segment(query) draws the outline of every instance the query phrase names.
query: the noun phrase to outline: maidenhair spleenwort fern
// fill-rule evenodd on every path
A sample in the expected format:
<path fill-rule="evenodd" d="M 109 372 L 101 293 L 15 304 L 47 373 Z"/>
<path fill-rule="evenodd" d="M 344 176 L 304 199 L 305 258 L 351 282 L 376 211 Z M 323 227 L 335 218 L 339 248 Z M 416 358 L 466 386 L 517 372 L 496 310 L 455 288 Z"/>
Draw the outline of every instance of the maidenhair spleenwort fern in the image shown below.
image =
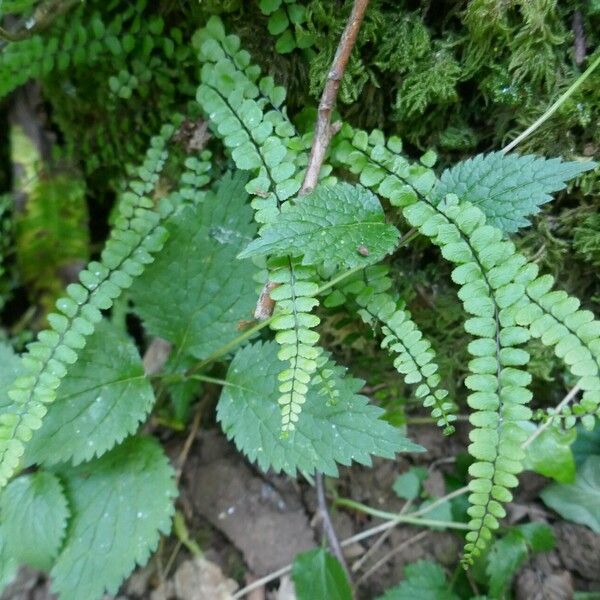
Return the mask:
<path fill-rule="evenodd" d="M 407 310 L 403 308 L 397 295 L 389 292 L 393 281 L 388 277 L 389 267 L 378 265 L 366 269 L 341 284 L 329 301 L 325 301 L 326 306 L 345 301 L 346 296 L 355 296 L 359 308 L 358 312 L 365 323 L 374 325 L 380 323 L 384 337 L 381 343 L 381 347 L 396 355 L 394 366 L 403 377 L 407 383 L 417 385 L 415 395 L 421 399 L 424 406 L 431 409 L 432 416 L 447 435 L 454 434 L 456 417 L 454 413 L 456 406 L 447 399 L 448 391 L 438 386 L 441 381 L 431 344 L 423 335 Z M 333 300 L 339 292 L 344 296 Z"/>
<path fill-rule="evenodd" d="M 295 129 L 281 108 L 286 96 L 283 88 L 275 86 L 271 77 L 260 78 L 260 68 L 250 64 L 249 53 L 239 49 L 240 43 L 238 36 L 226 35 L 220 19 L 212 17 L 205 28 L 197 33 L 194 41 L 203 64 L 197 98 L 209 120 L 213 130 L 222 140 L 238 168 L 252 172 L 254 177 L 246 186 L 247 191 L 253 195 L 252 206 L 255 210 L 255 221 L 266 226 L 276 221 L 287 200 L 295 195 L 301 187 L 304 142 L 295 134 Z M 316 346 L 319 335 L 313 331 L 320 319 L 310 313 L 318 303 L 315 294 L 318 288 L 316 271 L 312 268 L 300 267 L 295 259 L 285 256 L 268 261 L 268 279 L 273 284 L 280 284 L 271 293 L 271 298 L 277 302 L 275 317 L 271 325 L 276 332 L 276 340 L 280 345 L 279 359 L 289 363 L 289 368 L 278 374 L 283 432 L 293 431 L 306 396 L 310 380 L 317 368 L 316 360 L 321 352 Z"/>
<path fill-rule="evenodd" d="M 468 346 L 473 358 L 469 364 L 470 374 L 464 383 L 471 391 L 467 402 L 472 409 L 469 453 L 477 460 L 470 468 L 470 527 L 463 562 L 469 565 L 486 545 L 505 514 L 502 504 L 513 499 L 509 489 L 519 484 L 516 476 L 522 469 L 524 453 L 521 447 L 527 436 L 520 424 L 533 416 L 527 405 L 532 394 L 526 389 L 532 377 L 524 370 L 530 355 L 518 346 L 528 341 L 531 336 L 541 337 L 542 343 L 554 346 L 584 390 L 584 404 L 573 412 L 592 414 L 598 413 L 598 350 L 600 342 L 600 330 L 589 311 L 577 311 L 580 303 L 563 292 L 551 292 L 552 279 L 544 276 L 538 278 L 538 269 L 521 255 L 500 229 L 486 224 L 486 215 L 478 208 L 452 194 L 441 199 L 435 195 L 437 179 L 431 168 L 436 157 L 431 152 L 424 155 L 420 164 L 411 164 L 400 155 L 401 142 L 396 138 L 385 141 L 381 132 L 365 133 L 347 128 L 335 152 L 336 160 L 360 176 L 361 183 L 373 189 L 399 207 L 407 221 L 440 248 L 444 258 L 457 265 L 451 276 L 460 287 L 459 294 L 466 312 L 472 315 L 465 323 L 466 330 L 476 338 Z"/>
<path fill-rule="evenodd" d="M 130 183 L 130 189 L 122 195 L 119 205 L 119 214 L 101 256 L 100 262 L 93 261 L 79 275 L 80 283 L 69 284 L 67 294 L 56 302 L 58 312 L 48 315 L 49 329 L 41 332 L 36 342 L 30 344 L 21 359 L 25 373 L 16 379 L 8 394 L 13 403 L 11 410 L 0 415 L 0 486 L 4 486 L 17 468 L 26 443 L 31 437 L 33 431 L 40 428 L 48 405 L 56 400 L 56 392 L 70 365 L 76 362 L 79 354 L 102 317 L 101 311 L 110 308 L 114 301 L 153 260 L 153 255 L 161 249 L 166 239 L 166 231 L 161 225 L 161 219 L 173 209 L 166 199 L 161 208 L 162 215 L 156 211 L 150 194 L 154 189 L 168 154 L 166 145 L 176 128 L 167 124 L 152 141 L 143 164 L 138 171 L 139 180 Z"/>

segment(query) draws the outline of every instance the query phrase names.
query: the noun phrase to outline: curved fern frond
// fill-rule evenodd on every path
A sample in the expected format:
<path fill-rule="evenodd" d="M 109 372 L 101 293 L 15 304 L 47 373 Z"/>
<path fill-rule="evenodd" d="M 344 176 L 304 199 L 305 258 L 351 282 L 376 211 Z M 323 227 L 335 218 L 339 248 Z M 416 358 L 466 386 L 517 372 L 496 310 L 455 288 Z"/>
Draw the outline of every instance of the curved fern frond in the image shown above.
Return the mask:
<path fill-rule="evenodd" d="M 160 135 L 152 139 L 151 146 L 139 171 L 140 180 L 132 183 L 129 190 L 122 195 L 119 206 L 119 214 L 101 256 L 101 262 L 93 261 L 79 275 L 80 283 L 71 284 L 66 288 L 67 295 L 55 302 L 58 312 L 48 315 L 49 329 L 41 332 L 36 342 L 30 344 L 21 361 L 26 372 L 16 379 L 8 394 L 13 403 L 12 408 L 0 417 L 0 486 L 4 486 L 17 468 L 25 444 L 31 437 L 33 431 L 39 429 L 49 404 L 56 399 L 57 390 L 70 365 L 76 362 L 82 348 L 102 317 L 101 311 L 111 308 L 114 301 L 153 260 L 153 255 L 161 249 L 166 239 L 166 231 L 161 225 L 161 215 L 154 210 L 154 202 L 148 195 L 154 188 L 167 156 L 166 144 L 176 128 L 168 124 L 161 131 Z M 168 214 L 171 209 L 166 200 L 161 211 Z"/>
<path fill-rule="evenodd" d="M 565 406 L 559 416 L 564 417 L 562 421 L 567 428 L 573 427 L 579 418 L 587 429 L 593 428 L 596 418 L 600 416 L 600 323 L 590 311 L 579 309 L 580 301 L 563 291 L 552 291 L 554 279 L 551 275 L 542 275 L 529 283 L 526 289 L 527 302 L 515 316 L 520 326 L 528 327 L 532 337 L 539 338 L 544 345 L 553 348 L 556 356 L 564 362 L 571 373 L 578 378 L 578 385 L 583 391 L 581 402 Z M 551 408 L 547 413 L 552 417 L 557 416 Z"/>
<path fill-rule="evenodd" d="M 221 139 L 239 169 L 252 172 L 254 176 L 245 188 L 253 197 L 251 204 L 255 211 L 255 220 L 266 226 L 276 221 L 284 204 L 297 193 L 301 186 L 303 157 L 300 152 L 304 143 L 297 137 L 293 126 L 281 108 L 285 95 L 282 89 L 274 86 L 272 78 L 260 78 L 260 68 L 250 64 L 249 53 L 240 49 L 239 37 L 226 34 L 220 19 L 212 17 L 205 28 L 196 34 L 194 43 L 198 47 L 200 60 L 203 64 L 197 99 L 208 119 L 213 130 Z M 312 330 L 320 320 L 310 312 L 319 303 L 315 296 L 318 278 L 315 269 L 302 267 L 289 256 L 269 260 L 268 265 L 270 284 L 282 284 L 271 292 L 271 299 L 276 302 L 276 316 L 271 325 L 276 332 L 276 340 L 280 345 L 279 358 L 289 363 L 289 368 L 280 373 L 280 402 L 282 413 L 282 428 L 284 432 L 293 430 L 305 401 L 309 382 L 317 367 L 316 359 L 321 352 L 316 346 L 318 334 Z"/>
<path fill-rule="evenodd" d="M 354 172 L 360 173 L 361 184 L 371 186 L 401 209 L 408 222 L 440 247 L 444 258 L 458 265 L 453 272 L 453 280 L 461 286 L 459 295 L 467 312 L 474 316 L 465 323 L 466 330 L 477 338 L 468 346 L 473 359 L 469 364 L 470 373 L 465 382 L 471 392 L 467 401 L 473 411 L 469 419 L 474 428 L 471 432 L 469 451 L 476 461 L 471 467 L 470 525 L 464 559 L 467 565 L 484 548 L 505 512 L 501 504 L 513 498 L 508 489 L 517 485 L 516 475 L 522 468 L 523 452 L 520 447 L 526 436 L 518 421 L 531 419 L 531 410 L 525 406 L 532 394 L 526 389 L 531 377 L 519 368 L 528 362 L 530 355 L 515 346 L 526 341 L 529 336 L 527 329 L 515 327 L 515 307 L 524 295 L 524 286 L 516 287 L 512 280 L 523 265 L 510 263 L 516 251 L 513 244 L 503 240 L 501 232 L 485 223 L 485 215 L 475 207 L 467 204 L 460 206 L 456 197 L 449 197 L 438 206 L 428 198 L 436 183 L 436 176 L 430 168 L 434 158 L 431 154 L 423 156 L 421 165 L 410 165 L 407 160 L 395 153 L 401 149 L 399 141 L 394 140 L 386 148 L 379 132 L 367 136 L 363 131 L 353 136 L 351 147 L 338 152 Z"/>
<path fill-rule="evenodd" d="M 409 311 L 400 306 L 400 301 L 396 294 L 388 293 L 392 283 L 388 275 L 388 267 L 376 266 L 367 269 L 339 287 L 342 294 L 355 296 L 359 308 L 359 314 L 365 323 L 381 322 L 384 337 L 380 346 L 396 356 L 394 366 L 403 377 L 406 383 L 417 385 L 415 395 L 422 400 L 423 406 L 431 409 L 432 416 L 443 429 L 445 436 L 454 433 L 455 429 L 453 423 L 456 419 L 454 403 L 447 400 L 448 391 L 439 387 L 440 377 L 431 344 L 424 336 L 412 319 Z"/>
<path fill-rule="evenodd" d="M 469 417 L 473 427 L 469 451 L 477 461 L 471 466 L 470 499 L 471 530 L 467 535 L 465 564 L 469 564 L 487 543 L 504 512 L 501 503 L 513 498 L 508 489 L 517 485 L 516 475 L 522 468 L 523 451 L 521 445 L 526 435 L 519 422 L 531 419 L 531 410 L 525 406 L 532 397 L 526 388 L 532 377 L 522 369 L 529 360 L 529 354 L 517 346 L 539 336 L 546 345 L 555 346 L 555 352 L 579 379 L 585 395 L 581 405 L 571 409 L 584 415 L 588 427 L 599 403 L 598 355 L 600 347 L 600 325 L 589 311 L 578 311 L 579 302 L 565 293 L 550 291 L 552 279 L 545 276 L 537 277 L 538 271 L 503 235 L 502 231 L 486 223 L 486 216 L 480 209 L 450 194 L 443 200 L 435 196 L 437 180 L 432 169 L 436 157 L 430 152 L 421 157 L 421 165 L 411 164 L 401 155 L 401 141 L 392 137 L 386 142 L 381 132 L 367 133 L 346 128 L 336 150 L 336 158 L 353 172 L 359 174 L 361 183 L 370 186 L 401 209 L 408 222 L 440 247 L 444 258 L 458 265 L 452 273 L 453 280 L 461 286 L 459 295 L 467 312 L 473 315 L 465 324 L 467 332 L 478 337 L 468 347 L 474 359 L 468 364 L 471 372 L 465 383 L 472 391 L 467 402 L 476 412 Z"/>

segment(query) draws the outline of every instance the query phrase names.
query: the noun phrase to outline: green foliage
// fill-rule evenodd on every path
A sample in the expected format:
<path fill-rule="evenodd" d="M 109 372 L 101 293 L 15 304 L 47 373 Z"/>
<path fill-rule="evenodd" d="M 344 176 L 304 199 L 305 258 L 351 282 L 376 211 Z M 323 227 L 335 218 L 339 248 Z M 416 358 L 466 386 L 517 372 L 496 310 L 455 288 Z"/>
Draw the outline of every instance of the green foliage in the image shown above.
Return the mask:
<path fill-rule="evenodd" d="M 541 497 L 545 504 L 557 512 L 566 519 L 585 525 L 597 533 L 600 533 L 600 456 L 590 455 L 578 470 L 575 481 L 571 484 L 563 484 L 555 483 L 550 485 L 541 492 Z"/>
<path fill-rule="evenodd" d="M 462 202 L 468 202 L 479 207 L 485 213 L 488 223 L 497 227 L 507 233 L 512 233 L 531 224 L 527 217 L 537 214 L 540 210 L 540 206 L 550 201 L 552 193 L 565 189 L 567 181 L 597 166 L 592 162 L 564 162 L 560 159 L 547 159 L 533 155 L 521 156 L 514 154 L 505 155 L 501 151 L 484 155 L 479 155 L 445 170 L 435 193 L 440 200 L 450 193 L 460 196 Z"/>
<path fill-rule="evenodd" d="M 86 182 L 73 174 L 28 181 L 39 165 L 15 146 L 15 190 L 25 186 L 31 199 L 17 225 L 17 260 L 34 307 L 12 308 L 4 335 L 16 349 L 32 336 L 29 313 L 59 292 L 58 269 L 97 251 L 82 226 L 89 203 L 93 241 L 105 237 L 104 218 L 113 203 L 112 227 L 103 251 L 66 290 L 44 330 L 19 359 L 7 344 L 0 345 L 0 507 L 0 585 L 24 562 L 50 570 L 60 598 L 97 598 L 115 591 L 135 565 L 144 563 L 171 521 L 175 488 L 168 461 L 155 441 L 132 436 L 154 406 L 156 384 L 160 424 L 183 426 L 186 410 L 197 398 L 197 380 L 223 384 L 216 417 L 230 440 L 264 471 L 337 476 L 339 467 L 422 450 L 391 424 L 419 399 L 445 433 L 452 434 L 465 387 L 470 411 L 469 525 L 464 566 L 478 559 L 486 564 L 493 594 L 500 595 L 528 552 L 550 548 L 548 532 L 531 523 L 492 541 L 521 470 L 527 466 L 567 484 L 574 473 L 570 445 L 577 424 L 591 429 L 600 413 L 600 322 L 574 298 L 582 263 L 596 265 L 600 235 L 595 217 L 593 164 L 579 159 L 595 153 L 599 99 L 595 77 L 559 111 L 556 121 L 574 126 L 559 137 L 549 124 L 537 132 L 540 147 L 557 144 L 577 161 L 491 153 L 458 163 L 436 176 L 437 153 L 428 149 L 416 163 L 402 154 L 401 133 L 410 141 L 409 150 L 438 146 L 444 168 L 467 149 L 497 147 L 572 80 L 567 9 L 547 0 L 500 2 L 470 0 L 458 11 L 432 11 L 428 4 L 372 2 L 340 87 L 339 119 L 385 126 L 369 133 L 343 125 L 311 195 L 299 195 L 312 139 L 310 97 L 321 93 L 351 2 L 263 0 L 257 3 L 106 3 L 90 0 L 28 39 L 4 47 L 0 57 L 0 97 L 32 78 L 38 80 L 58 143 L 53 155 L 79 163 Z M 300 557 L 294 569 L 298 597 L 350 595 L 339 566 L 322 550 Z M 596 528 L 594 462 L 588 460 L 573 483 L 544 491 L 559 511 Z M 455 597 L 442 569 L 431 562 L 408 566 L 405 581 L 385 598 Z M 549 363 L 543 374 L 580 387 L 582 398 L 549 410 L 555 390 L 536 396 L 537 412 L 528 407 L 536 387 L 529 352 L 521 347 L 534 338 L 536 360 Z M 574 177 L 583 176 L 567 219 L 558 208 L 527 241 L 507 239 Z M 355 369 L 369 372 L 370 385 L 385 373 L 387 413 L 359 393 L 364 385 L 335 362 L 351 355 Z M 147 375 L 128 328 L 141 348 L 155 335 L 173 347 L 166 365 Z M 413 470 L 394 485 L 400 496 L 417 500 L 423 473 Z M 336 319 L 354 335 L 336 346 L 326 336 Z M 558 279 L 577 262 L 563 292 L 539 268 L 550 264 Z M 456 526 L 449 502 L 442 502 L 428 516 Z M 1 7 L 25 16 L 34 6 L 19 0 Z M 265 77 L 242 45 L 242 38 L 267 68 Z M 529 445 L 538 418 L 548 428 Z M 565 492 L 578 494 L 578 504 L 564 507 Z M 290 98 L 270 74 L 283 73 Z M 0 184 L 10 181 L 10 169 L 1 164 Z M 0 266 L 13 260 L 2 245 Z M 230 36 L 218 14 L 239 34 Z M 141 168 L 131 168 L 148 146 Z M 263 340 L 244 345 L 262 329 Z M 377 337 L 390 360 L 374 348 Z M 590 20 L 588 41 L 598 38 Z M 413 228 L 397 242 L 406 223 Z"/>
<path fill-rule="evenodd" d="M 371 187 L 401 209 L 408 222 L 441 249 L 442 257 L 456 265 L 451 277 L 460 287 L 458 294 L 466 312 L 472 315 L 465 323 L 466 331 L 476 338 L 467 346 L 472 356 L 465 384 L 471 393 L 466 401 L 474 411 L 469 419 L 474 428 L 470 434 L 469 452 L 477 461 L 468 469 L 472 477 L 469 514 L 471 518 L 464 561 L 468 564 L 485 546 L 505 513 L 502 503 L 513 498 L 509 489 L 519 485 L 516 476 L 521 470 L 525 453 L 521 447 L 527 436 L 521 422 L 532 419 L 532 411 L 526 406 L 533 394 L 527 389 L 532 377 L 522 368 L 529 362 L 529 353 L 517 347 L 532 337 L 541 337 L 542 343 L 552 346 L 580 382 L 584 392 L 581 404 L 568 409 L 567 424 L 573 425 L 575 421 L 570 412 L 581 415 L 588 426 L 599 406 L 598 353 L 599 330 L 590 311 L 578 311 L 579 302 L 564 292 L 550 292 L 554 280 L 549 276 L 537 277 L 538 269 L 517 252 L 513 243 L 505 239 L 502 231 L 486 223 L 486 217 L 479 208 L 449 193 L 442 201 L 433 201 L 437 182 L 435 175 L 429 168 L 435 158 L 427 154 L 421 158 L 421 165 L 411 165 L 397 153 L 402 148 L 396 140 L 385 141 L 382 134 L 376 131 L 370 135 L 347 128 L 336 150 L 336 158 L 364 181 L 367 168 Z"/>
<path fill-rule="evenodd" d="M 532 442 L 527 448 L 527 455 L 525 461 L 525 467 L 533 470 L 560 483 L 572 483 L 575 477 L 575 462 L 571 447 L 577 435 L 576 429 L 572 429 L 565 431 L 555 427 L 547 429 Z M 536 425 L 530 424 L 529 430 L 533 433 Z"/>
<path fill-rule="evenodd" d="M 159 541 L 159 533 L 169 533 L 176 490 L 173 479 L 174 474 L 161 448 L 153 439 L 131 438 L 100 458 L 75 468 L 65 468 L 60 471 L 73 514 L 67 538 L 51 571 L 53 589 L 64 600 L 101 597 L 104 592 L 115 595 L 123 578 L 131 572 L 136 564 L 144 565 Z"/>
<path fill-rule="evenodd" d="M 237 323 L 250 315 L 255 303 L 254 280 L 257 270 L 249 261 L 235 261 L 236 254 L 253 236 L 256 230 L 252 221 L 252 212 L 247 203 L 248 196 L 244 189 L 245 177 L 225 175 L 215 192 L 205 193 L 197 206 L 183 206 L 164 224 L 170 237 L 156 260 L 135 283 L 131 289 L 130 296 L 147 332 L 152 335 L 159 336 L 175 344 L 178 354 L 203 359 L 238 335 Z"/>
<path fill-rule="evenodd" d="M 379 600 L 410 600 L 417 598 L 424 600 L 455 600 L 458 598 L 450 589 L 443 569 L 437 564 L 431 561 L 421 560 L 406 566 L 405 571 L 405 580 L 397 586 L 387 591 Z"/>
<path fill-rule="evenodd" d="M 48 405 L 56 401 L 57 389 L 67 373 L 67 366 L 76 363 L 80 351 L 102 317 L 101 311 L 109 309 L 122 290 L 130 286 L 134 278 L 143 272 L 145 265 L 153 261 L 152 255 L 162 248 L 167 233 L 160 224 L 160 217 L 154 210 L 154 202 L 146 196 L 153 190 L 166 157 L 165 142 L 173 133 L 173 126 L 165 126 L 161 135 L 154 138 L 146 159 L 140 170 L 140 180 L 132 183 L 131 190 L 122 195 L 120 213 L 112 233 L 101 255 L 101 262 L 94 261 L 79 274 L 80 283 L 67 286 L 67 295 L 55 302 L 59 312 L 47 315 L 51 328 L 40 333 L 37 341 L 29 345 L 27 354 L 22 358 L 23 372 L 14 382 L 8 396 L 13 403 L 2 413 L 0 424 L 0 485 L 5 485 L 17 468 L 24 449 L 24 444 L 30 440 L 33 432 L 41 427 Z"/>
<path fill-rule="evenodd" d="M 217 416 L 225 433 L 250 460 L 257 463 L 264 470 L 282 471 L 294 477 L 299 471 L 311 474 L 318 470 L 328 475 L 338 476 L 337 464 L 350 465 L 353 461 L 371 466 L 371 455 L 392 458 L 396 452 L 417 452 L 422 450 L 381 418 L 383 411 L 358 393 L 364 382 L 344 376 L 345 370 L 332 362 L 324 360 L 319 371 L 339 391 L 338 399 L 332 402 L 316 377 L 308 390 L 302 414 L 295 429 L 286 436 L 281 436 L 281 427 L 277 402 L 277 374 L 282 368 L 275 345 L 258 343 L 241 349 L 232 361 L 217 409 Z"/>
<path fill-rule="evenodd" d="M 146 418 L 154 403 L 154 394 L 149 381 L 145 378 L 141 358 L 133 343 L 126 334 L 104 319 L 98 325 L 82 350 L 77 362 L 71 367 L 57 390 L 56 400 L 50 407 L 40 429 L 35 432 L 26 447 L 24 462 L 49 465 L 70 461 L 75 465 L 102 455 L 136 431 L 140 423 Z"/>
<path fill-rule="evenodd" d="M 276 51 L 282 54 L 286 54 L 291 52 L 297 48 L 304 49 L 311 47 L 314 42 L 312 35 L 305 29 L 306 15 L 306 7 L 295 0 L 259 0 L 259 6 L 262 13 L 269 16 L 267 28 L 270 34 L 278 36 L 275 46 Z"/>
<path fill-rule="evenodd" d="M 255 219 L 258 223 L 273 224 L 287 200 L 299 191 L 301 183 L 298 163 L 303 161 L 298 152 L 303 143 L 296 138 L 294 127 L 280 108 L 286 94 L 268 77 L 259 79 L 260 69 L 250 63 L 248 52 L 239 49 L 239 37 L 226 35 L 220 20 L 211 17 L 205 29 L 197 34 L 195 42 L 200 49 L 200 58 L 203 63 L 202 83 L 198 89 L 197 99 L 239 169 L 251 171 L 254 177 L 245 188 L 253 197 L 252 206 L 256 211 Z M 278 312 L 270 327 L 277 331 L 276 340 L 281 346 L 279 358 L 289 362 L 289 367 L 280 373 L 280 402 L 283 432 L 293 431 L 305 401 L 311 376 L 315 373 L 320 352 L 315 346 L 319 335 L 311 330 L 319 324 L 319 318 L 310 313 L 318 303 L 314 295 L 318 286 L 315 282 L 316 274 L 312 268 L 301 268 L 288 255 L 271 260 L 269 267 L 269 282 L 280 285 L 270 298 L 278 302 Z"/>
<path fill-rule="evenodd" d="M 315 265 L 324 264 L 326 269 L 359 267 L 378 262 L 392 251 L 398 239 L 398 230 L 392 225 L 386 224 L 382 208 L 377 198 L 366 190 L 344 183 L 340 183 L 333 186 L 321 186 L 282 213 L 274 224 L 262 229 L 260 237 L 254 241 L 241 253 L 239 257 L 248 257 L 266 254 L 270 255 L 288 252 L 292 257 L 301 256 L 303 265 Z"/>
<path fill-rule="evenodd" d="M 20 564 L 26 564 L 39 569 L 48 569 L 57 555 L 64 537 L 69 511 L 62 485 L 55 475 L 44 471 L 40 471 L 14 479 L 2 492 L 0 498 L 0 513 L 2 517 L 1 534 L 5 541 L 4 552 Z"/>
<path fill-rule="evenodd" d="M 513 528 L 505 536 L 494 542 L 486 556 L 486 573 L 489 578 L 489 593 L 492 598 L 503 598 L 507 588 L 518 569 L 526 560 L 530 552 L 550 551 L 554 546 L 554 538 L 552 530 L 549 526 L 539 523 L 531 523 L 526 525 Z"/>
<path fill-rule="evenodd" d="M 432 415 L 439 426 L 444 428 L 445 435 L 455 432 L 452 423 L 457 416 L 452 413 L 456 407 L 446 399 L 448 391 L 438 387 L 441 381 L 430 342 L 425 338 L 412 319 L 409 312 L 399 307 L 400 301 L 385 291 L 392 285 L 387 276 L 387 270 L 374 267 L 340 287 L 342 294 L 355 295 L 361 318 L 368 324 L 381 324 L 384 337 L 380 346 L 393 355 L 397 355 L 393 365 L 409 384 L 418 384 L 415 394 L 427 408 L 432 407 Z"/>
<path fill-rule="evenodd" d="M 295 558 L 292 568 L 292 577 L 294 584 L 295 595 L 300 600 L 311 600 L 315 598 L 325 598 L 333 600 L 351 600 L 353 596 L 349 581 L 342 567 L 335 557 L 322 548 L 300 554 Z"/>
<path fill-rule="evenodd" d="M 422 482 L 427 478 L 427 470 L 420 467 L 413 467 L 403 474 L 398 476 L 395 480 L 393 486 L 393 490 L 397 496 L 409 500 L 413 500 L 418 497 L 421 487 Z"/>
<path fill-rule="evenodd" d="M 28 195 L 25 212 L 17 217 L 15 235 L 17 258 L 21 278 L 36 295 L 40 295 L 42 304 L 51 309 L 61 292 L 67 271 L 80 263 L 86 263 L 89 258 L 89 240 L 87 207 L 85 201 L 85 185 L 81 179 L 65 174 L 43 177 L 31 186 L 31 191 Z"/>

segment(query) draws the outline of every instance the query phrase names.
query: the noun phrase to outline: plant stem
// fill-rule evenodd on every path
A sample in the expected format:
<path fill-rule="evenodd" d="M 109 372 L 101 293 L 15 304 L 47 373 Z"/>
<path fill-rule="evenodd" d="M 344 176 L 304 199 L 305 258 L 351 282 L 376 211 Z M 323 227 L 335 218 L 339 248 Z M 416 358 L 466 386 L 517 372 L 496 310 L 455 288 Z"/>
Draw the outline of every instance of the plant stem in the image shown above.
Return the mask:
<path fill-rule="evenodd" d="M 536 429 L 522 445 L 523 450 L 526 448 L 553 423 L 554 419 L 551 415 L 545 422 Z M 581 390 L 579 383 L 570 390 L 556 407 L 555 412 L 556 415 L 560 415 L 561 409 L 569 403 L 577 394 Z"/>
<path fill-rule="evenodd" d="M 324 486 L 324 477 L 322 473 L 317 472 L 315 477 L 319 518 L 322 524 L 323 532 L 333 553 L 345 571 L 350 582 L 351 576 L 332 522 L 328 509 Z"/>
<path fill-rule="evenodd" d="M 394 521 L 400 523 L 405 523 L 427 527 L 436 527 L 465 530 L 470 529 L 466 523 L 451 522 L 423 519 L 412 515 L 417 513 L 410 513 L 406 515 L 384 511 L 372 508 L 359 502 L 344 498 L 339 498 L 334 502 L 339 505 L 348 507 L 370 515 L 390 521 Z"/>
<path fill-rule="evenodd" d="M 331 125 L 331 117 L 341 82 L 367 8 L 369 0 L 355 0 L 345 28 L 340 39 L 333 61 L 330 68 L 318 108 L 318 114 L 310 156 L 303 184 L 298 195 L 310 193 L 317 185 L 319 175 L 332 135 L 336 132 L 336 128 Z"/>
<path fill-rule="evenodd" d="M 600 54 L 590 65 L 575 81 L 541 116 L 515 139 L 502 149 L 502 153 L 506 154 L 516 147 L 516 146 L 534 132 L 560 108 L 584 82 L 600 63 Z"/>

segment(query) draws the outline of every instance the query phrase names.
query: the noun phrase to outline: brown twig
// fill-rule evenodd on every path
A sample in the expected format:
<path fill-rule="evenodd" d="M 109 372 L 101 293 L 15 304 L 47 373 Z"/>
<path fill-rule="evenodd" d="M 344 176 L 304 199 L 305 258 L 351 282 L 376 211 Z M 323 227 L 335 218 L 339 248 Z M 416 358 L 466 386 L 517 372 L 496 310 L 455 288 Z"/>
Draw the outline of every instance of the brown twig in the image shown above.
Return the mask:
<path fill-rule="evenodd" d="M 344 569 L 350 580 L 350 572 L 344 557 L 341 546 L 332 523 L 328 508 L 324 487 L 324 478 L 322 473 L 317 472 L 315 478 L 318 506 L 318 516 L 322 526 L 323 532 L 327 539 L 332 552 Z"/>
<path fill-rule="evenodd" d="M 17 42 L 27 39 L 49 27 L 55 19 L 69 11 L 73 7 L 78 4 L 78 0 L 69 0 L 65 2 L 58 0 L 39 7 L 34 14 L 30 25 L 17 31 L 13 31 L 0 27 L 0 38 L 8 42 Z"/>
<path fill-rule="evenodd" d="M 309 193 L 316 187 L 320 170 L 323 162 L 332 136 L 336 133 L 338 126 L 331 124 L 331 116 L 336 100 L 340 84 L 367 8 L 369 0 L 355 0 L 352 10 L 341 38 L 328 74 L 325 86 L 320 101 L 312 148 L 303 184 L 298 195 L 303 195 Z"/>

